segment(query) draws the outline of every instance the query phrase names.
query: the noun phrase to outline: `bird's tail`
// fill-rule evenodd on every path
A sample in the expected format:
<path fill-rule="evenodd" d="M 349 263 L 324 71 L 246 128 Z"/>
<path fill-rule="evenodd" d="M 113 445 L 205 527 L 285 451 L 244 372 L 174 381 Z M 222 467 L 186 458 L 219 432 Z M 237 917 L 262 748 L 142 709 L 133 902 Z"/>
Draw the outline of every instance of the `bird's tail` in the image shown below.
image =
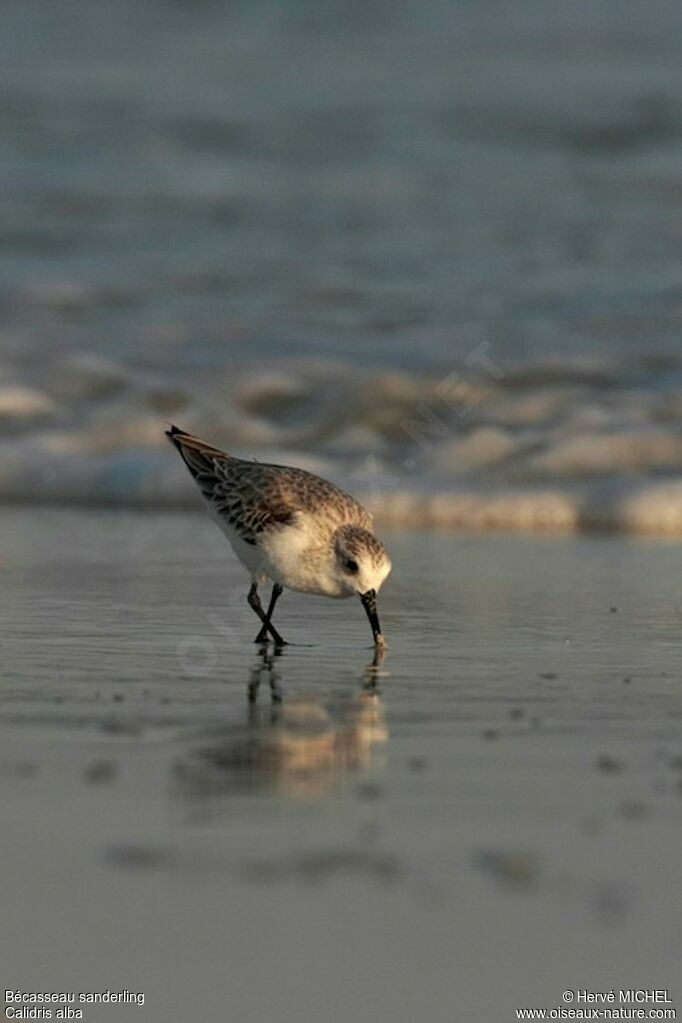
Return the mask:
<path fill-rule="evenodd" d="M 220 449 L 206 443 L 173 425 L 171 425 L 169 430 L 165 431 L 168 438 L 174 444 L 194 478 L 201 473 L 213 472 L 215 461 L 230 461 L 235 457 Z"/>

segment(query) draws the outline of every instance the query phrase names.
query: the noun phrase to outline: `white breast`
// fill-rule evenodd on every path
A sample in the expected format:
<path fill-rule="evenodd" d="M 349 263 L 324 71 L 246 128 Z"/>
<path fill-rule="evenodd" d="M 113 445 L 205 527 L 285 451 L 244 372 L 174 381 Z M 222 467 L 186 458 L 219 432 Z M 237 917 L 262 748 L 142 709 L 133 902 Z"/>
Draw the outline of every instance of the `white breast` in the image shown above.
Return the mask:
<path fill-rule="evenodd" d="M 299 516 L 294 524 L 281 526 L 259 535 L 256 545 L 246 543 L 224 517 L 217 513 L 208 500 L 209 513 L 229 541 L 236 555 L 256 581 L 263 582 L 269 579 L 290 589 L 302 592 L 340 598 L 348 597 L 352 593 L 342 583 L 336 574 L 331 549 L 321 548 L 319 534 L 311 528 L 306 516 Z"/>
<path fill-rule="evenodd" d="M 320 536 L 308 528 L 305 517 L 301 516 L 295 524 L 277 529 L 264 536 L 262 546 L 266 558 L 267 574 L 275 581 L 293 590 L 332 597 L 344 597 L 349 595 L 337 577 L 331 550 L 320 546 Z"/>

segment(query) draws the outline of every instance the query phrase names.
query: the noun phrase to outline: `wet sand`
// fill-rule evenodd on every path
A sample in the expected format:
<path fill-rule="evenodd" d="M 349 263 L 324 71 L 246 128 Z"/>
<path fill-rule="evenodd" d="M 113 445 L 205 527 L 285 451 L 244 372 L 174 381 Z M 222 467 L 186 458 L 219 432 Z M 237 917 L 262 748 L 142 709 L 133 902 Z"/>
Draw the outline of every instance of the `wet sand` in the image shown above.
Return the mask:
<path fill-rule="evenodd" d="M 682 707 L 679 668 L 681 550 L 661 540 L 386 533 L 396 567 L 379 607 L 390 645 L 384 664 L 374 671 L 361 607 L 286 594 L 277 625 L 295 645 L 265 661 L 250 642 L 259 624 L 244 605 L 245 579 L 214 527 L 201 516 L 64 511 L 4 509 L 0 563 L 3 633 L 0 700 L 4 986 L 29 990 L 143 990 L 145 1006 L 88 1008 L 87 1021 L 196 1019 L 289 1020 L 498 1021 L 515 1019 L 515 1008 L 558 1006 L 565 988 L 668 987 L 674 999 L 682 935 L 680 833 L 682 822 Z"/>

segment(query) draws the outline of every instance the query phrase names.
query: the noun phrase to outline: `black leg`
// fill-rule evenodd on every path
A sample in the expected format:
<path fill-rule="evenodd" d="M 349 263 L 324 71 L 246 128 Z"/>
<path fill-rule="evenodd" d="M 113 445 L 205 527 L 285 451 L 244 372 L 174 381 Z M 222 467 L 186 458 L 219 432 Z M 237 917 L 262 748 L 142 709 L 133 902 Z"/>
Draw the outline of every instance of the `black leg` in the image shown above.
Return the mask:
<path fill-rule="evenodd" d="M 257 636 L 254 642 L 262 643 L 267 641 L 268 629 L 270 625 L 273 612 L 277 601 L 283 592 L 283 588 L 279 583 L 274 583 L 269 604 L 266 615 L 268 625 L 264 624 Z M 280 638 L 279 643 L 286 642 Z"/>
<path fill-rule="evenodd" d="M 265 633 L 264 639 L 267 638 L 267 631 L 271 634 L 276 644 L 281 645 L 285 645 L 285 641 L 270 622 L 269 618 L 263 610 L 257 590 L 257 583 L 254 582 L 249 591 L 247 599 L 248 603 L 263 623 L 263 628 L 256 639 L 257 642 L 262 642 L 261 633 Z M 271 609 L 274 604 L 271 598 Z"/>

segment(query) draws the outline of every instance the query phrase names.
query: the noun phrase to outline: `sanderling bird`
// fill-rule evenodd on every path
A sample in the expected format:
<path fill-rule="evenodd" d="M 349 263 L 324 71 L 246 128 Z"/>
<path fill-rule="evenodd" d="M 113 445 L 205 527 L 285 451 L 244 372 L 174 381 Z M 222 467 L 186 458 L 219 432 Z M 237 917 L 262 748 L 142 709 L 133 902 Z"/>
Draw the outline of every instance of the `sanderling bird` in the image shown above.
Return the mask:
<path fill-rule="evenodd" d="M 387 550 L 372 531 L 372 517 L 357 501 L 327 481 L 303 469 L 242 460 L 204 442 L 172 425 L 166 434 L 178 450 L 206 502 L 210 514 L 227 537 L 235 553 L 251 575 L 252 583 L 246 600 L 263 623 L 255 641 L 262 644 L 270 634 L 277 645 L 286 643 L 271 622 L 275 605 L 285 587 L 301 592 L 339 598 L 359 595 L 369 620 L 377 650 L 385 646 L 377 611 L 377 593 L 392 568 Z M 264 612 L 258 593 L 258 585 L 271 579 L 273 587 L 268 609 Z"/>

